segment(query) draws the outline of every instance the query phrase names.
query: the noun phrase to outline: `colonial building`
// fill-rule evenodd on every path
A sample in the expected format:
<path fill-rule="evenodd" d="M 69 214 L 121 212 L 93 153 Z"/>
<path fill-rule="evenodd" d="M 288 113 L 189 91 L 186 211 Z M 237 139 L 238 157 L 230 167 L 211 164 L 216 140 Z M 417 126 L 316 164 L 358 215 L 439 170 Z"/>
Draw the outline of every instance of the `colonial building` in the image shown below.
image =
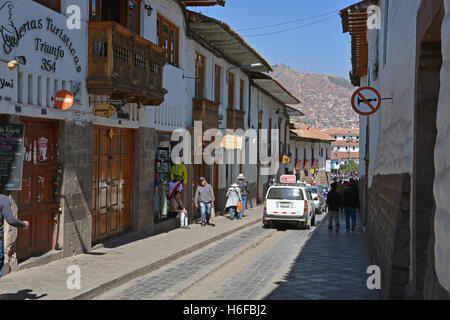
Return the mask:
<path fill-rule="evenodd" d="M 331 146 L 334 138 L 322 132 L 318 129 L 310 127 L 304 124 L 296 122 L 292 122 L 292 127 L 290 135 L 292 155 L 291 170 L 296 175 L 298 180 L 304 180 L 308 183 L 314 182 L 319 185 L 328 185 L 330 181 L 331 167 L 331 158 L 332 150 Z"/>
<path fill-rule="evenodd" d="M 359 164 L 359 129 L 351 128 L 331 128 L 329 129 L 321 130 L 325 133 L 335 138 L 335 140 L 332 144 L 332 155 L 331 153 L 332 164 L 331 168 L 334 170 L 339 170 L 341 166 L 346 164 L 350 161 L 354 161 L 355 163 Z"/>
<path fill-rule="evenodd" d="M 352 70 L 349 75 L 355 87 L 368 85 L 377 88 L 384 99 L 380 110 L 373 115 L 360 117 L 361 131 L 360 144 L 361 212 L 366 224 L 372 262 L 381 267 L 382 281 L 382 297 L 386 299 L 450 299 L 450 208 L 448 200 L 450 189 L 449 133 L 450 87 L 450 0 L 381 0 L 377 1 L 363 1 L 340 11 L 344 32 L 350 32 L 352 48 Z M 380 29 L 367 30 L 368 5 L 377 5 L 380 10 L 378 15 L 381 19 Z"/>

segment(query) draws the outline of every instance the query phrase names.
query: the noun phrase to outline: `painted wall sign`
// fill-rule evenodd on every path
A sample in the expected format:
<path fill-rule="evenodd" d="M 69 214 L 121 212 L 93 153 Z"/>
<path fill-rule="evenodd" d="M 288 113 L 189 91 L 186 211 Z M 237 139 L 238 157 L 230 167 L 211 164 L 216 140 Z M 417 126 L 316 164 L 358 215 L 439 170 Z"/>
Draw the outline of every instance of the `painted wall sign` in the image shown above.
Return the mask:
<path fill-rule="evenodd" d="M 0 62 L 0 102 L 15 102 L 17 95 L 17 70 L 12 70 L 12 71 L 7 68 L 7 64 L 4 62 Z"/>
<path fill-rule="evenodd" d="M 107 104 L 100 104 L 102 105 L 97 105 L 93 107 L 93 113 L 97 116 L 105 117 L 109 117 L 115 114 L 116 113 L 116 109 L 114 106 Z"/>
<path fill-rule="evenodd" d="M 74 99 L 72 95 L 69 91 L 65 90 L 61 90 L 57 92 L 56 93 L 54 97 L 54 103 L 58 109 L 62 110 L 66 110 L 70 108 L 73 105 Z"/>
<path fill-rule="evenodd" d="M 21 190 L 22 186 L 23 161 L 24 153 L 23 155 L 24 145 L 24 126 L 15 124 L 4 123 L 0 123 L 0 190 Z"/>
<path fill-rule="evenodd" d="M 382 100 L 381 96 L 378 90 L 372 87 L 366 87 L 362 87 L 356 90 L 353 95 L 351 101 L 352 107 L 356 113 L 365 116 L 371 115 L 377 112 L 381 106 Z"/>
<path fill-rule="evenodd" d="M 56 21 L 52 18 L 47 16 L 40 18 L 34 18 L 30 19 L 26 14 L 18 9 L 14 9 L 15 2 L 8 1 L 4 2 L 0 2 L 0 45 L 6 55 L 11 53 L 22 43 L 32 43 L 35 51 L 46 56 L 41 62 L 41 69 L 50 72 L 56 72 L 56 61 L 64 61 L 64 57 L 70 57 L 75 67 L 77 73 L 82 72 L 82 63 L 78 52 L 75 47 L 76 44 L 73 35 L 66 25 Z M 25 18 L 25 20 L 19 21 L 20 17 Z M 30 37 L 34 38 L 28 39 Z"/>

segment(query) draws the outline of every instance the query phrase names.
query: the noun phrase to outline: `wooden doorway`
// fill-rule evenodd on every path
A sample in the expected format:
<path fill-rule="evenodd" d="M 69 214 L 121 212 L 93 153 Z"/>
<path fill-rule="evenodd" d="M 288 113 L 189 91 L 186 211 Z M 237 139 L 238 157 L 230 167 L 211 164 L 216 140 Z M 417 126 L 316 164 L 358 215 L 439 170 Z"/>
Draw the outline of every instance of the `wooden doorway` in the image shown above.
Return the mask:
<path fill-rule="evenodd" d="M 133 153 L 134 131 L 129 129 L 98 127 L 94 127 L 93 184 L 92 225 L 92 239 L 94 243 L 116 235 L 130 229 L 131 225 L 132 182 L 133 166 Z"/>
<path fill-rule="evenodd" d="M 29 119 L 22 119 L 21 123 L 25 125 L 25 130 L 23 176 L 22 189 L 19 194 L 19 206 L 18 215 L 21 220 L 25 220 L 30 222 L 30 228 L 27 230 L 19 229 L 17 244 L 16 249 L 18 260 L 22 261 L 28 258 L 41 255 L 53 249 L 54 245 L 53 237 L 54 231 L 53 213 L 57 210 L 57 199 L 55 184 L 58 169 L 57 162 L 58 126 L 56 121 L 40 121 Z"/>

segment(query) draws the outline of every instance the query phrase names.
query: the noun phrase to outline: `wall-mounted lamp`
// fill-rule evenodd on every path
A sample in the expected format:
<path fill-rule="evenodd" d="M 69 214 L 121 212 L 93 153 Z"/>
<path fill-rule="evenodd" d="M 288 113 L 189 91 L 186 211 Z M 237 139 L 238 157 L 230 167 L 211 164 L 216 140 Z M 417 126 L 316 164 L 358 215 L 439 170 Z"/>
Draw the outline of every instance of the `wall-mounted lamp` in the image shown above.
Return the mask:
<path fill-rule="evenodd" d="M 153 11 L 154 10 L 150 4 L 145 3 L 145 7 L 144 5 L 147 15 L 148 16 L 150 17 L 152 15 Z"/>
<path fill-rule="evenodd" d="M 13 70 L 20 65 L 26 65 L 27 61 L 25 57 L 26 56 L 18 56 L 11 60 L 11 61 L 0 59 L 0 61 L 5 62 L 7 62 L 7 68 L 12 71 Z"/>

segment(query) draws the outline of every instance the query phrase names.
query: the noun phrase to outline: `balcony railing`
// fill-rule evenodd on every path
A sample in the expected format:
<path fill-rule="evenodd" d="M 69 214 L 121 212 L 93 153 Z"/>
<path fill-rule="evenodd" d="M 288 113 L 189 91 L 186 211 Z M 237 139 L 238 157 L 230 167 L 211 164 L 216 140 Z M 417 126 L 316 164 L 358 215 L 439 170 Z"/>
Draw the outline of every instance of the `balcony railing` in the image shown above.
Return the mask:
<path fill-rule="evenodd" d="M 212 129 L 218 128 L 219 124 L 219 104 L 215 102 L 205 99 L 193 99 L 193 111 L 192 109 L 193 117 L 193 121 L 203 121 L 203 130 Z"/>
<path fill-rule="evenodd" d="M 243 129 L 245 128 L 244 123 L 245 115 L 245 111 L 238 110 L 234 109 L 227 109 L 227 128 L 236 130 L 237 129 Z"/>
<path fill-rule="evenodd" d="M 141 37 L 116 22 L 89 22 L 89 58 L 87 87 L 90 94 L 105 95 L 110 95 L 112 99 L 120 99 L 132 103 L 141 103 L 145 105 L 160 105 L 164 100 L 164 96 L 167 92 L 163 87 L 163 67 L 165 63 L 164 49 Z"/>

